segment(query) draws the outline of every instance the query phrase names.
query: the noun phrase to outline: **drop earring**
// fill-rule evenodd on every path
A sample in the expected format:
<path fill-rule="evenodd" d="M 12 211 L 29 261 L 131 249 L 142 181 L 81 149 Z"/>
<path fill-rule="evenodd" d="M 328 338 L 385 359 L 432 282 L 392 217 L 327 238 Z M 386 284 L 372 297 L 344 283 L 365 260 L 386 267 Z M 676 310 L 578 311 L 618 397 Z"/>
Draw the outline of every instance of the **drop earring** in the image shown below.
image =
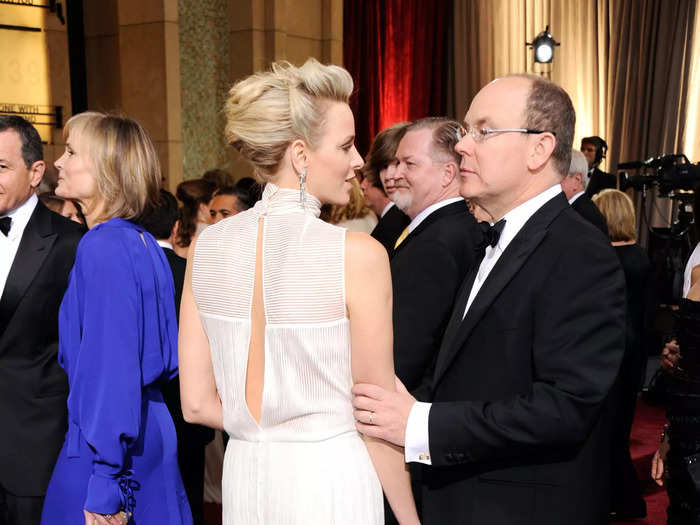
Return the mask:
<path fill-rule="evenodd" d="M 306 201 L 305 196 L 306 190 L 305 192 L 306 180 L 306 168 L 303 168 L 299 176 L 300 190 L 300 207 L 305 208 Z"/>

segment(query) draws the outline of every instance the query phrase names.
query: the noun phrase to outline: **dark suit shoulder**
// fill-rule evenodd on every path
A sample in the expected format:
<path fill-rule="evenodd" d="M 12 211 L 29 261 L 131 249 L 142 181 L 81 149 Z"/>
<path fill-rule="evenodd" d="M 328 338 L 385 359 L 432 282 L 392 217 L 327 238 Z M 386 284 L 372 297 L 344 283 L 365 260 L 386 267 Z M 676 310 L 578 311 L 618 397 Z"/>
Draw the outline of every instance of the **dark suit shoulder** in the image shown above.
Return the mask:
<path fill-rule="evenodd" d="M 575 210 L 585 219 L 601 231 L 607 238 L 608 234 L 608 230 L 605 218 L 594 203 L 587 195 L 583 194 L 573 202 L 572 207 Z"/>

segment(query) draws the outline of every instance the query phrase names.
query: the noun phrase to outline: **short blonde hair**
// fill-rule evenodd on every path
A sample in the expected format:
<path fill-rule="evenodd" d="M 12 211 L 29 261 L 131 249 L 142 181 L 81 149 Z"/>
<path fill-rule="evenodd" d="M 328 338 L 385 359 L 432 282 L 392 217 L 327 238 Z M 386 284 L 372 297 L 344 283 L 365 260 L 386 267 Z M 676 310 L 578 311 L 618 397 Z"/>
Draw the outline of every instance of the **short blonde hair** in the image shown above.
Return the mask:
<path fill-rule="evenodd" d="M 311 57 L 299 68 L 287 62 L 273 63 L 270 71 L 256 73 L 236 83 L 231 89 L 224 109 L 227 121 L 225 132 L 226 140 L 254 166 L 259 175 L 271 175 L 276 172 L 288 146 L 295 140 L 301 139 L 313 149 L 317 146 L 322 134 L 325 115 L 329 101 L 347 103 L 353 89 L 353 80 L 349 73 L 341 67 L 333 65 L 323 65 Z"/>
<path fill-rule="evenodd" d="M 66 123 L 63 132 L 65 140 L 70 135 L 84 148 L 93 171 L 98 193 L 102 199 L 104 208 L 99 219 L 103 220 L 115 217 L 130 219 L 140 216 L 147 207 L 157 202 L 161 180 L 161 170 L 156 152 L 149 136 L 142 126 L 132 119 L 95 112 L 84 112 L 73 116 Z"/>
<path fill-rule="evenodd" d="M 636 241 L 636 220 L 634 206 L 628 195 L 616 189 L 605 189 L 591 198 L 597 206 L 605 218 L 608 228 L 610 238 L 612 242 L 623 242 Z"/>

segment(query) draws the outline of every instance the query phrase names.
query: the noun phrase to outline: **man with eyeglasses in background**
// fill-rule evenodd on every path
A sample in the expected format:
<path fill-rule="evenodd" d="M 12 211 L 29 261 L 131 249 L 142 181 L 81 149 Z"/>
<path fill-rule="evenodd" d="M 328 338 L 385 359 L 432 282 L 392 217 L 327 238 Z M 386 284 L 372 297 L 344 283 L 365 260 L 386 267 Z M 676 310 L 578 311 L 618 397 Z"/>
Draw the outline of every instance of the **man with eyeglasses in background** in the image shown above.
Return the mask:
<path fill-rule="evenodd" d="M 483 208 L 494 220 L 483 259 L 468 274 L 456 300 L 433 371 L 422 390 L 428 393 L 418 403 L 406 390 L 386 391 L 374 385 L 358 384 L 353 387 L 356 424 L 361 433 L 405 447 L 406 461 L 424 463 L 422 524 L 516 525 L 595 525 L 608 522 L 609 428 L 605 402 L 621 362 L 625 332 L 625 280 L 610 242 L 579 218 L 562 193 L 560 182 L 568 172 L 576 116 L 570 98 L 562 88 L 537 76 L 515 75 L 496 80 L 482 89 L 472 101 L 456 150 L 460 155 L 461 195 Z"/>

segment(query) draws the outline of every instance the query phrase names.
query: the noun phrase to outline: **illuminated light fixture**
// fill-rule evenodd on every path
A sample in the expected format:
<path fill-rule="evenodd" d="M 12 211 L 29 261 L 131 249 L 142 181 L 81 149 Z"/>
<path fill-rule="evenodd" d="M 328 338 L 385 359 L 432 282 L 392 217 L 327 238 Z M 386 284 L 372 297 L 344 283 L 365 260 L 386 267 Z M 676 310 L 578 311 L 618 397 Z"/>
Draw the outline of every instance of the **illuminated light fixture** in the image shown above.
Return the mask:
<path fill-rule="evenodd" d="M 555 41 L 553 37 L 549 32 L 549 26 L 547 25 L 544 31 L 537 35 L 531 43 L 526 42 L 526 45 L 533 48 L 534 52 L 534 59 L 536 63 L 551 63 L 554 57 L 554 47 L 560 45 L 560 43 Z"/>

